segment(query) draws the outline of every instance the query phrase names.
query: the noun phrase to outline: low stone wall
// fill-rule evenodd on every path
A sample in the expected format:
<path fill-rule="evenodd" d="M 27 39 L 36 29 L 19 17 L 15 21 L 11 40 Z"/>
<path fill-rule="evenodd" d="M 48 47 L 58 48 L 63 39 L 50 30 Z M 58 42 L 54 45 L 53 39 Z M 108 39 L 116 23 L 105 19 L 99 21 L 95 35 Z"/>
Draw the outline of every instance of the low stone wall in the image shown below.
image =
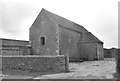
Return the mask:
<path fill-rule="evenodd" d="M 51 73 L 64 72 L 66 71 L 66 66 L 67 68 L 66 61 L 66 57 L 62 55 L 58 56 L 34 56 L 36 55 L 32 56 L 28 55 L 30 56 L 4 56 L 0 57 L 2 58 L 2 70 L 4 74 L 4 71 L 9 70 L 21 70 L 25 71 L 40 72 L 47 72 Z"/>

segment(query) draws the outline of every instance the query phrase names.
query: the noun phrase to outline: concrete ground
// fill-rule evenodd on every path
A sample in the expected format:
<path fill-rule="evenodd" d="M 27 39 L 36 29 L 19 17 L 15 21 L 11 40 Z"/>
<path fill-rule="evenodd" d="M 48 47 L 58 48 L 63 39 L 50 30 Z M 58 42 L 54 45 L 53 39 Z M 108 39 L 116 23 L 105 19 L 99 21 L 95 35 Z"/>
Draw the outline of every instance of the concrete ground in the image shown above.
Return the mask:
<path fill-rule="evenodd" d="M 12 75 L 8 74 L 10 75 L 6 75 L 2 78 L 7 79 L 27 79 L 31 78 L 36 79 L 112 79 L 113 77 L 114 72 L 115 74 L 115 69 L 116 65 L 115 60 L 110 58 L 111 59 L 107 59 L 99 61 L 88 61 L 84 62 L 72 63 L 74 62 L 70 63 L 69 68 L 70 66 L 70 72 L 68 73 L 61 73 L 53 74 L 43 75 L 39 75 L 39 72 L 38 75 L 33 77 L 25 75 L 23 77 L 22 74 L 24 74 L 24 72 L 22 73 L 21 71 L 21 75 Z"/>

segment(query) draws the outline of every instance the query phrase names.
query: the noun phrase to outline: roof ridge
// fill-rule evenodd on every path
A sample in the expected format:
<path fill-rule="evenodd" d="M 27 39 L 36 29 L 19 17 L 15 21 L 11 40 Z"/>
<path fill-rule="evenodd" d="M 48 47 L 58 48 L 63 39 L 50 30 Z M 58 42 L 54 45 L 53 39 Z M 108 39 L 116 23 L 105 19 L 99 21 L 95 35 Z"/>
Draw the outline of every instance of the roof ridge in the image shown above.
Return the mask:
<path fill-rule="evenodd" d="M 46 15 L 48 13 L 52 15 L 54 15 L 61 18 L 65 19 L 66 21 L 73 22 L 74 24 L 74 22 L 67 19 L 63 17 L 51 12 L 43 8 L 42 8 L 41 12 L 42 10 L 45 11 Z M 52 17 L 48 15 L 50 18 Z M 47 13 L 46 14 L 46 12 L 47 12 Z M 54 19 L 53 18 L 53 20 L 54 20 Z"/>

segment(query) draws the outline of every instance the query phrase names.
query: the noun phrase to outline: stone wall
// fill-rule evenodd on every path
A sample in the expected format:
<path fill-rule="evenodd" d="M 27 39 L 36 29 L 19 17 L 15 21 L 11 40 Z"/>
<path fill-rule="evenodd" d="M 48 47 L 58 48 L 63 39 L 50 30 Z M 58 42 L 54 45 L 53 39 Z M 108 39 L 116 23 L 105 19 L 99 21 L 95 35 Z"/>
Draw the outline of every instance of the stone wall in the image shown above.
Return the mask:
<path fill-rule="evenodd" d="M 118 51 L 118 49 L 116 48 L 113 48 L 109 49 L 104 49 L 104 57 L 107 58 L 115 58 Z"/>
<path fill-rule="evenodd" d="M 62 55 L 58 56 L 4 56 L 0 57 L 2 58 L 2 66 L 3 74 L 4 74 L 6 70 L 11 70 L 9 71 L 16 70 L 28 71 L 37 72 L 43 72 L 54 73 L 61 72 L 65 72 L 67 67 L 66 62 L 66 57 Z"/>

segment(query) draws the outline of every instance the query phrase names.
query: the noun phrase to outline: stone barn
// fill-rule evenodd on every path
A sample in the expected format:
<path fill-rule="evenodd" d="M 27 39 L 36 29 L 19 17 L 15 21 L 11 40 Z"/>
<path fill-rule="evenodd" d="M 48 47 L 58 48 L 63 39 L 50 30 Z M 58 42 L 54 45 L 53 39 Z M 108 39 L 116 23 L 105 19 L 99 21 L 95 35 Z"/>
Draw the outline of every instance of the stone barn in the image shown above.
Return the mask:
<path fill-rule="evenodd" d="M 44 9 L 42 9 L 40 13 L 37 17 L 33 24 L 32 25 L 29 30 L 29 43 L 31 44 L 32 50 L 32 54 L 37 55 L 65 55 L 69 56 L 70 61 L 91 60 L 97 59 L 99 60 L 104 58 L 103 52 L 103 42 L 101 41 L 91 33 L 88 31 L 82 26 L 66 19 L 50 12 Z"/>
<path fill-rule="evenodd" d="M 13 74 L 16 72 L 18 73 L 16 75 L 20 73 L 21 74 L 20 70 L 21 71 L 26 71 L 31 73 L 28 74 L 30 74 L 34 73 L 35 74 L 31 76 L 33 76 L 38 75 L 38 73 L 39 71 L 39 75 L 42 74 L 40 75 L 47 74 L 63 72 L 68 72 L 69 70 L 69 65 L 68 67 L 69 61 L 64 55 L 55 56 L 51 55 L 33 55 L 31 51 L 31 44 L 30 46 L 29 41 L 20 40 L 10 39 L 0 38 L 0 57 L 1 55 L 0 59 L 1 63 L 0 64 L 0 69 L 1 69 L 3 74 L 6 75 L 9 71 L 12 75 Z M 36 71 L 37 73 L 35 73 Z"/>

